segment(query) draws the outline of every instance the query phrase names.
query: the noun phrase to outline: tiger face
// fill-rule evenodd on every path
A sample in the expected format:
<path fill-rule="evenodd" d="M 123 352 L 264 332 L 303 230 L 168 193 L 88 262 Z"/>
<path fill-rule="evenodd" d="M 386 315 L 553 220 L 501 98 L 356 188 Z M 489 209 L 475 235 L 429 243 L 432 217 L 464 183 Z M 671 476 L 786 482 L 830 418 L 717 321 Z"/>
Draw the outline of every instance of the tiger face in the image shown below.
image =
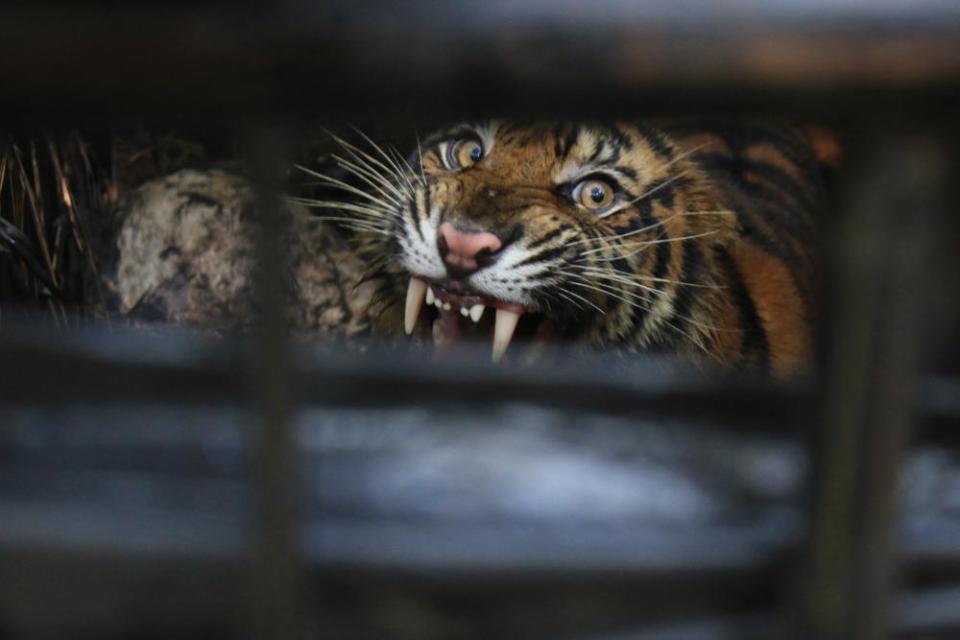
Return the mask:
<path fill-rule="evenodd" d="M 693 136 L 690 145 L 658 128 L 636 123 L 606 125 L 490 122 L 459 125 L 428 137 L 409 161 L 385 152 L 368 154 L 349 144 L 340 164 L 364 184 L 349 211 L 368 257 L 375 263 L 386 309 L 383 325 L 430 337 L 440 350 L 467 338 L 492 341 L 492 359 L 501 360 L 516 335 L 530 346 L 559 341 L 631 351 L 655 349 L 681 352 L 716 361 L 736 362 L 750 357 L 750 332 L 767 330 L 760 310 L 785 310 L 780 296 L 769 305 L 744 307 L 752 288 L 741 272 L 745 259 L 766 273 L 765 288 L 776 287 L 776 265 L 763 265 L 765 256 L 775 263 L 779 257 L 741 250 L 745 219 L 730 207 L 736 203 L 695 158 L 710 143 Z M 784 328 L 808 331 L 802 308 L 791 318 L 769 318 Z M 798 292 L 798 284 L 782 283 L 787 297 Z"/>

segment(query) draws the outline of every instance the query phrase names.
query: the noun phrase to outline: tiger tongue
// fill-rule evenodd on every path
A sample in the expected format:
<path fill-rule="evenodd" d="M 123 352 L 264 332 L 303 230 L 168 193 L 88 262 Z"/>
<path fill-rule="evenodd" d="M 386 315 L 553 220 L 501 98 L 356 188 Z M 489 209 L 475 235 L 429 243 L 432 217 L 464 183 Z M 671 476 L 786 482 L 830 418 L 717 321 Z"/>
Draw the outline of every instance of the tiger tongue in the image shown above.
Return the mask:
<path fill-rule="evenodd" d="M 492 360 L 497 363 L 501 360 L 509 345 L 524 309 L 518 305 L 502 303 L 497 306 L 494 326 L 492 350 Z M 442 309 L 432 326 L 432 334 L 435 352 L 441 353 L 447 350 L 467 337 L 464 327 L 467 321 L 458 313 Z"/>
<path fill-rule="evenodd" d="M 448 311 L 441 310 L 437 317 L 434 321 L 432 327 L 432 334 L 434 347 L 436 352 L 443 352 L 463 340 L 464 336 L 459 314 Z"/>

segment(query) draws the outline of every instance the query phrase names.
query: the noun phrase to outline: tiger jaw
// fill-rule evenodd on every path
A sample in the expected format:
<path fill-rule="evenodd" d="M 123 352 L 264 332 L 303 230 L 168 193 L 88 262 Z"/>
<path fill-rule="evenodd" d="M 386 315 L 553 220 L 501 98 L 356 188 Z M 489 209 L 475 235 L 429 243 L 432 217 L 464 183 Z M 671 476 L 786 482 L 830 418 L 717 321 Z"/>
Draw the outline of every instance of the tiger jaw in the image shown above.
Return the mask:
<path fill-rule="evenodd" d="M 419 276 L 411 276 L 408 284 L 404 315 L 404 329 L 408 335 L 412 334 L 420 321 L 424 304 L 436 306 L 437 316 L 430 327 L 435 348 L 444 349 L 459 341 L 465 335 L 481 333 L 485 329 L 489 330 L 487 307 L 494 307 L 495 311 L 492 329 L 492 360 L 497 363 L 501 360 L 510 344 L 522 316 L 532 310 L 518 304 L 496 300 L 482 295 L 455 281 L 432 283 Z M 471 324 L 476 326 L 471 330 Z"/>

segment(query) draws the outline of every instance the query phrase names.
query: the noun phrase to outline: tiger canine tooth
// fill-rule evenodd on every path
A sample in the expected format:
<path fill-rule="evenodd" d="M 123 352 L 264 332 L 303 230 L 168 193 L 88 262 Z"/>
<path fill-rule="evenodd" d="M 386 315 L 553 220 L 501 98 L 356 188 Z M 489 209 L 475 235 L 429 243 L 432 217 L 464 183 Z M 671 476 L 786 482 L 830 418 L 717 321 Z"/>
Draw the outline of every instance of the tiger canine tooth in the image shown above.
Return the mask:
<path fill-rule="evenodd" d="M 502 358 L 510 342 L 520 317 L 521 313 L 509 309 L 497 308 L 496 312 L 494 333 L 492 351 L 492 358 L 493 362 L 499 362 Z"/>
<path fill-rule="evenodd" d="M 435 301 L 435 296 L 432 287 L 427 286 L 426 297 L 425 301 L 427 305 L 433 305 Z"/>
<path fill-rule="evenodd" d="M 460 312 L 462 316 L 466 317 L 469 315 L 469 311 L 467 308 L 461 307 L 460 308 Z"/>
<path fill-rule="evenodd" d="M 411 334 L 415 327 L 424 301 L 427 288 L 427 283 L 417 277 L 411 277 L 409 281 L 407 294 L 406 298 L 404 320 L 404 328 L 407 335 Z"/>
<path fill-rule="evenodd" d="M 469 315 L 474 323 L 478 322 L 482 316 L 485 308 L 483 304 L 476 304 L 469 309 Z"/>

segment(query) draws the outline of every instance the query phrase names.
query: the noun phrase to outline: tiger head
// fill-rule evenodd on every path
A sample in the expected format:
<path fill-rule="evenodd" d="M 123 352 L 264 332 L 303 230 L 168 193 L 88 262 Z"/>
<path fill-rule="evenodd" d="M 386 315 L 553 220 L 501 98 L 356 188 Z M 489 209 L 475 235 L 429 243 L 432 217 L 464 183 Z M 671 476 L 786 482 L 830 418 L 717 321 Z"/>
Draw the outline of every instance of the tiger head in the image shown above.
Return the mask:
<path fill-rule="evenodd" d="M 737 311 L 721 274 L 737 233 L 736 223 L 707 177 L 689 157 L 695 149 L 682 149 L 659 130 L 636 123 L 604 125 L 487 123 L 458 125 L 426 138 L 409 160 L 380 149 L 371 153 L 349 144 L 339 164 L 357 178 L 356 201 L 345 208 L 381 281 L 384 306 L 380 327 L 430 337 L 438 349 L 468 338 L 492 341 L 493 360 L 501 359 L 515 335 L 532 346 L 556 341 L 629 350 L 668 349 L 724 360 L 737 348 L 723 325 L 735 325 Z"/>

